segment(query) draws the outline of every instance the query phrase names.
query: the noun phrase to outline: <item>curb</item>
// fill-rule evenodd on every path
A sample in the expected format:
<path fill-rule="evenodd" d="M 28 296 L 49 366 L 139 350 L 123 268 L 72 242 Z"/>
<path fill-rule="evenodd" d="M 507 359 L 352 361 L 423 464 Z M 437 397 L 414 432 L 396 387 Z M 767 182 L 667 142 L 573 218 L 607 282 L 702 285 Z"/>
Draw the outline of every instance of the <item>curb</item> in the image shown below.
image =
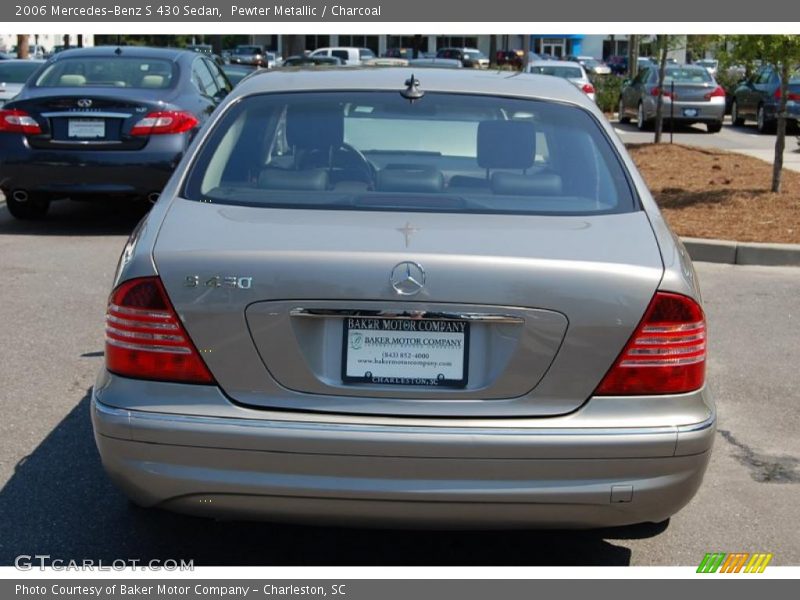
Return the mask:
<path fill-rule="evenodd" d="M 692 238 L 680 238 L 691 257 L 695 261 L 742 265 L 777 266 L 800 266 L 800 244 L 786 244 L 743 242 L 710 239 Z"/>

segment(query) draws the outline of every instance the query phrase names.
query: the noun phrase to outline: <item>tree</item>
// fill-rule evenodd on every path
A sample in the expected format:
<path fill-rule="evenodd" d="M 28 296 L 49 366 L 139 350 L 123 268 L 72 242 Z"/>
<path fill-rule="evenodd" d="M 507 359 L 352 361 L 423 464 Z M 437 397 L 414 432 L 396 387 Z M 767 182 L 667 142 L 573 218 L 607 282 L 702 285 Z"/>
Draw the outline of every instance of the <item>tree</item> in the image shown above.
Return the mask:
<path fill-rule="evenodd" d="M 21 59 L 28 58 L 29 56 L 29 34 L 18 34 L 17 37 L 17 57 Z"/>
<path fill-rule="evenodd" d="M 658 94 L 656 104 L 655 130 L 654 139 L 654 143 L 660 143 L 663 129 L 663 98 L 665 94 L 664 85 L 665 81 L 668 44 L 668 35 L 657 35 L 657 44 L 659 52 Z"/>
<path fill-rule="evenodd" d="M 750 63 L 755 60 L 760 60 L 765 64 L 774 65 L 780 73 L 781 81 L 777 126 L 771 191 L 777 193 L 781 191 L 781 179 L 783 164 L 783 157 L 786 141 L 786 132 L 788 89 L 789 80 L 795 67 L 800 61 L 800 35 L 737 35 L 728 37 L 728 41 L 733 41 L 732 55 L 744 63 Z"/>

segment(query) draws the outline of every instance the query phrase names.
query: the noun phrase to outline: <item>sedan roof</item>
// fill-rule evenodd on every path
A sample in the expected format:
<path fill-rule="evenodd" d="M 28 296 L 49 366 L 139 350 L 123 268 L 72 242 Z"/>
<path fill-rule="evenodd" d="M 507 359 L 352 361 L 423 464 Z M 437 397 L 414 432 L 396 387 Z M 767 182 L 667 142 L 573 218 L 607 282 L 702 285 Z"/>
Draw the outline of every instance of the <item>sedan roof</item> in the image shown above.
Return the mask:
<path fill-rule="evenodd" d="M 168 60 L 177 60 L 184 55 L 195 56 L 198 54 L 192 51 L 180 48 L 157 48 L 141 46 L 98 46 L 96 47 L 72 48 L 58 53 L 54 55 L 53 60 L 59 60 L 67 58 L 82 57 L 94 57 L 135 56 L 141 58 L 160 58 Z"/>
<path fill-rule="evenodd" d="M 427 68 L 415 73 L 413 67 L 352 67 L 345 69 L 334 69 L 322 71 L 280 71 L 266 70 L 249 78 L 234 90 L 233 96 L 241 96 L 266 92 L 320 91 L 331 90 L 405 90 L 407 80 L 413 75 L 418 79 L 420 90 L 470 94 L 479 94 L 520 97 L 531 97 L 572 102 L 590 108 L 596 106 L 567 81 L 549 76 L 496 70 L 450 69 Z M 574 67 L 576 63 L 565 63 Z"/>

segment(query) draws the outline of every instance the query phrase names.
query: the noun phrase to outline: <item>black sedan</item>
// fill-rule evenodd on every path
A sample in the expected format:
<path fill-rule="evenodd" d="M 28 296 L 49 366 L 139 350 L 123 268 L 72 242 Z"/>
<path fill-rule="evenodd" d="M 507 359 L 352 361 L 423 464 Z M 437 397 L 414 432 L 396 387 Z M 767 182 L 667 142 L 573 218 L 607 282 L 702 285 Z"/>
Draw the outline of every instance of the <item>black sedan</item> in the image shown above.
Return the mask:
<path fill-rule="evenodd" d="M 51 200 L 60 199 L 116 201 L 126 199 L 155 201 L 197 130 L 231 88 L 230 82 L 209 56 L 184 50 L 131 47 L 99 47 L 67 50 L 52 57 L 14 99 L 0 109 L 0 182 L 10 214 L 21 219 L 40 218 L 46 214 Z"/>
<path fill-rule="evenodd" d="M 739 84 L 733 93 L 731 108 L 731 116 L 733 125 L 738 126 L 744 125 L 747 120 L 755 120 L 759 133 L 773 133 L 776 127 L 781 97 L 781 78 L 779 70 L 770 65 L 763 65 L 752 76 Z M 800 70 L 796 70 L 788 82 L 787 109 L 788 124 L 794 123 L 800 123 Z"/>

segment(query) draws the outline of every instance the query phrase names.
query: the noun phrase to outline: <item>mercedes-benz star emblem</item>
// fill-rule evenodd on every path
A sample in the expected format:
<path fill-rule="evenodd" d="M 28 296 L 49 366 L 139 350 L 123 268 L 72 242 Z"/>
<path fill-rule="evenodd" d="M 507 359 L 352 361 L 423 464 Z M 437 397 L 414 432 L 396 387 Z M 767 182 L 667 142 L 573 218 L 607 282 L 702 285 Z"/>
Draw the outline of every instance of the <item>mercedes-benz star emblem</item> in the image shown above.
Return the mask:
<path fill-rule="evenodd" d="M 390 281 L 393 288 L 399 295 L 408 296 L 414 295 L 418 293 L 423 289 L 426 279 L 425 271 L 420 264 L 410 261 L 405 261 L 396 265 L 391 272 Z"/>
<path fill-rule="evenodd" d="M 77 106 L 83 108 L 88 108 L 92 106 L 92 99 L 86 98 L 82 99 L 77 100 Z"/>

